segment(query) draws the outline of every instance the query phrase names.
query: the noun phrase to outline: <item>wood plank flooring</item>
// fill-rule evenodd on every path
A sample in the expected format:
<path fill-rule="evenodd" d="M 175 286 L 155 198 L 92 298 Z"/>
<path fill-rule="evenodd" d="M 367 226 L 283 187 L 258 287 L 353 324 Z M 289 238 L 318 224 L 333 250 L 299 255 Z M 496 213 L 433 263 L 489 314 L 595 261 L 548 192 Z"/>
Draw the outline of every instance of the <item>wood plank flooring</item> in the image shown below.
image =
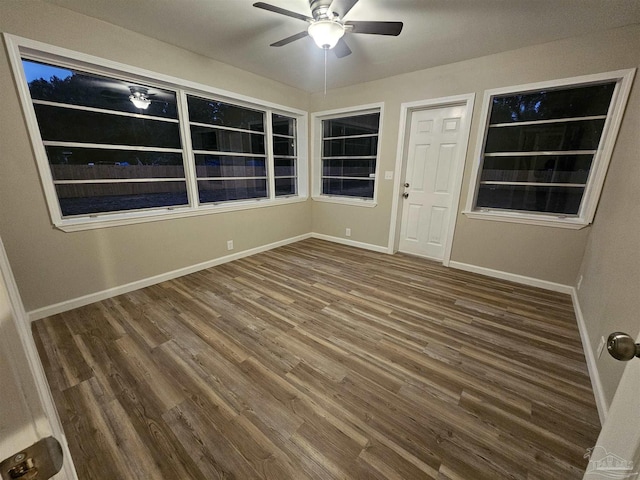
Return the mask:
<path fill-rule="evenodd" d="M 435 263 L 400 254 L 390 256 L 316 240 L 306 240 L 38 321 L 32 328 L 60 414 L 80 479 L 319 479 L 529 479 L 581 479 L 586 466 L 585 451 L 595 443 L 600 428 L 570 297 L 445 268 Z"/>

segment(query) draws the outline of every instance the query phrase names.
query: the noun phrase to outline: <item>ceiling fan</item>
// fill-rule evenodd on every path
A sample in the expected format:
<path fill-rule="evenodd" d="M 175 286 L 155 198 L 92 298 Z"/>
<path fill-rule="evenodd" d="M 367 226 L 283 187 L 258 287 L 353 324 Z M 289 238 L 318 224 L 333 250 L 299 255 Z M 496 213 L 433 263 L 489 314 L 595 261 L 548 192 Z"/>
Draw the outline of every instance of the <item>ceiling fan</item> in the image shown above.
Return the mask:
<path fill-rule="evenodd" d="M 333 49 L 337 57 L 342 58 L 352 53 L 343 36 L 348 33 L 398 36 L 402 30 L 403 22 L 381 21 L 344 21 L 344 18 L 359 0 L 309 0 L 311 12 L 311 17 L 262 2 L 257 2 L 252 6 L 310 23 L 308 29 L 297 34 L 288 37 L 272 44 L 273 47 L 280 47 L 310 35 L 317 45 L 325 50 Z"/>

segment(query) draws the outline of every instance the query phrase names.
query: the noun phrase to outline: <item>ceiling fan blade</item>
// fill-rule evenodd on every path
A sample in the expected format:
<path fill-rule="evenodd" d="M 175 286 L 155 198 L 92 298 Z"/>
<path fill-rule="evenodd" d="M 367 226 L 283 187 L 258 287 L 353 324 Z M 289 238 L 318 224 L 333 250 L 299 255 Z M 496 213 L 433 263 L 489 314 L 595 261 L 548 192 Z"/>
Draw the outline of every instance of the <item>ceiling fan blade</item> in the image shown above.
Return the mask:
<path fill-rule="evenodd" d="M 333 49 L 333 50 L 335 54 L 338 58 L 342 58 L 347 56 L 351 54 L 352 52 L 351 50 L 345 41 L 344 38 L 341 38 Z"/>
<path fill-rule="evenodd" d="M 309 22 L 312 21 L 312 18 L 306 16 L 298 13 L 275 6 L 262 2 L 256 2 L 252 6 L 262 9 L 290 17 Z"/>
<path fill-rule="evenodd" d="M 340 19 L 344 19 L 344 18 L 353 7 L 359 0 L 334 0 L 330 6 L 330 10 L 338 14 Z"/>
<path fill-rule="evenodd" d="M 275 47 L 280 47 L 288 44 L 292 42 L 308 36 L 308 31 L 304 31 L 286 38 L 279 41 L 271 44 L 270 46 Z"/>
<path fill-rule="evenodd" d="M 367 34 L 386 35 L 397 36 L 401 33 L 403 26 L 402 22 L 371 21 L 349 21 L 344 24 L 352 27 L 351 31 L 352 33 Z"/>

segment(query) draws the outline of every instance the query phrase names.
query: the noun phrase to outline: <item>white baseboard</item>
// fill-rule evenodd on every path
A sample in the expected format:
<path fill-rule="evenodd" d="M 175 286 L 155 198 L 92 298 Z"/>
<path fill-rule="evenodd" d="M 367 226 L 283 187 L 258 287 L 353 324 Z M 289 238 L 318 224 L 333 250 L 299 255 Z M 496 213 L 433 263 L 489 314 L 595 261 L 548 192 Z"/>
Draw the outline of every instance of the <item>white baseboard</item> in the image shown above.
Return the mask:
<path fill-rule="evenodd" d="M 311 233 L 310 237 L 314 238 L 345 245 L 360 248 L 377 252 L 382 253 L 389 253 L 388 246 L 380 246 L 372 244 L 355 241 L 353 240 L 316 233 Z"/>
<path fill-rule="evenodd" d="M 595 353 L 594 353 L 582 311 L 579 302 L 576 289 L 572 287 L 571 296 L 582 343 L 585 357 L 590 378 L 595 397 L 596 404 L 601 424 L 603 426 L 608 412 L 609 407 L 604 392 L 597 365 Z"/>
<path fill-rule="evenodd" d="M 521 284 L 540 288 L 561 293 L 571 294 L 573 290 L 571 286 L 535 278 L 507 272 L 492 269 L 454 261 L 449 261 L 449 267 L 504 280 L 510 281 Z"/>
<path fill-rule="evenodd" d="M 305 234 L 246 250 L 161 274 L 97 292 L 86 295 L 27 312 L 29 320 L 33 321 L 93 303 L 169 280 L 205 269 L 276 248 L 310 238 L 313 234 Z"/>

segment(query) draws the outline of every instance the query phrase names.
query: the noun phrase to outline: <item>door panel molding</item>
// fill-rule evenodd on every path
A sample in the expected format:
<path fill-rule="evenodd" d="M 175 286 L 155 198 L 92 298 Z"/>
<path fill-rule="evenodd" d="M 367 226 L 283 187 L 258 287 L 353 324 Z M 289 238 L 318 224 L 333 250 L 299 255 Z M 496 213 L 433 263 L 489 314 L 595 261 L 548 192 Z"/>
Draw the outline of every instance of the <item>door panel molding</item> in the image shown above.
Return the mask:
<path fill-rule="evenodd" d="M 443 128 L 446 128 L 448 133 L 453 129 L 459 129 L 461 133 L 460 142 L 460 147 L 456 153 L 457 157 L 457 166 L 454 172 L 451 209 L 451 217 L 446 235 L 447 239 L 442 263 L 445 267 L 449 265 L 456 223 L 458 218 L 462 183 L 470 132 L 471 123 L 475 98 L 475 93 L 466 94 L 402 103 L 399 126 L 396 158 L 392 207 L 389 232 L 388 246 L 387 253 L 394 254 L 398 248 L 400 227 L 399 223 L 402 221 L 400 195 L 404 180 L 402 174 L 408 152 L 408 144 L 411 114 L 415 111 L 437 108 L 456 106 L 465 106 L 465 112 L 460 123 L 455 125 L 444 122 Z"/>

